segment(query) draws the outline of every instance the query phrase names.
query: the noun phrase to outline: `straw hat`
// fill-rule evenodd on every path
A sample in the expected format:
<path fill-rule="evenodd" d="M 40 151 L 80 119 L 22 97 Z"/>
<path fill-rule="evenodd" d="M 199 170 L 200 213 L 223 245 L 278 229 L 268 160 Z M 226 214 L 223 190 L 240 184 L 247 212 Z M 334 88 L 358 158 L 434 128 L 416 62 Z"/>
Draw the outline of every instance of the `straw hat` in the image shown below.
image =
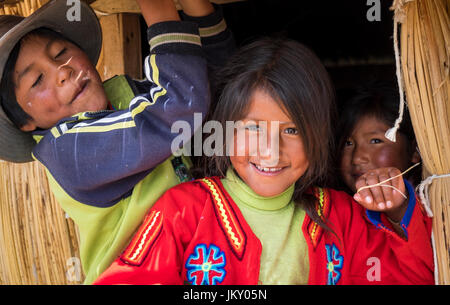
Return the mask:
<path fill-rule="evenodd" d="M 70 21 L 68 17 L 68 10 L 76 7 L 67 4 L 66 0 L 51 0 L 27 18 L 22 17 L 7 15 L 0 16 L 0 78 L 2 77 L 5 64 L 11 51 L 19 40 L 26 34 L 31 31 L 41 27 L 45 27 L 60 33 L 69 38 L 80 46 L 86 53 L 93 64 L 96 64 L 101 50 L 101 30 L 99 22 L 95 14 L 88 5 L 80 0 L 80 21 Z M 0 159 L 12 162 L 27 162 L 32 161 L 31 152 L 35 142 L 30 134 L 21 131 L 15 127 L 7 117 L 1 106 L 0 108 Z"/>

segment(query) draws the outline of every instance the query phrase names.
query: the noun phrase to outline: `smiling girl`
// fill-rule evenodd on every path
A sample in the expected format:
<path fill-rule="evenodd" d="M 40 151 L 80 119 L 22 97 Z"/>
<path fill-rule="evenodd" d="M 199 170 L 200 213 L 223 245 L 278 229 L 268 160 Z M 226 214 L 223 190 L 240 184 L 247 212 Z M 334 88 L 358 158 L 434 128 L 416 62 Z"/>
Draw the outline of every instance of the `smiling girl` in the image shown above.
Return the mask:
<path fill-rule="evenodd" d="M 327 73 L 315 55 L 304 46 L 294 41 L 265 39 L 249 44 L 236 53 L 221 73 L 223 83 L 217 87 L 223 91 L 211 118 L 225 125 L 227 121 L 241 121 L 245 134 L 243 138 L 236 136 L 223 143 L 229 155 L 211 157 L 206 167 L 211 176 L 174 187 L 165 193 L 148 213 L 142 225 L 120 257 L 96 280 L 97 284 L 311 284 L 382 284 L 433 283 L 433 264 L 430 240 L 430 223 L 423 214 L 410 190 L 408 201 L 400 196 L 392 196 L 392 206 L 381 208 L 373 204 L 373 199 L 356 202 L 345 193 L 322 187 L 329 176 L 333 110 L 333 90 Z M 385 214 L 402 220 L 406 237 L 402 238 L 386 219 Z M 253 152 L 248 144 L 256 136 L 265 138 L 267 144 Z M 375 257 L 379 263 L 374 275 L 369 272 Z M 393 179 L 392 184 L 398 186 L 400 179 Z M 386 172 L 373 172 L 379 178 Z"/>
<path fill-rule="evenodd" d="M 420 162 L 420 157 L 417 147 L 414 133 L 408 113 L 405 114 L 399 130 L 396 143 L 385 138 L 386 131 L 393 126 L 398 114 L 398 90 L 392 85 L 386 82 L 372 82 L 358 89 L 357 93 L 351 98 L 343 102 L 340 112 L 338 131 L 340 135 L 338 142 L 339 149 L 340 171 L 344 183 L 352 192 L 356 192 L 356 180 L 370 170 L 388 167 L 394 168 L 401 172 L 406 170 L 415 163 Z M 407 173 L 406 177 L 412 185 L 417 185 L 421 177 L 419 167 Z"/>

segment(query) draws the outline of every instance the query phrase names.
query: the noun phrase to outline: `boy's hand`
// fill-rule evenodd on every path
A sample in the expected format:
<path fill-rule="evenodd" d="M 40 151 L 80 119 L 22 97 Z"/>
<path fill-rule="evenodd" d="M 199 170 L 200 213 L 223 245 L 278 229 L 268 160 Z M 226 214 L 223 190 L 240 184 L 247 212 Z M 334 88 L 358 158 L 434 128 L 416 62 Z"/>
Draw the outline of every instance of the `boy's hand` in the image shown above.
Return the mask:
<path fill-rule="evenodd" d="M 403 195 L 407 196 L 407 192 L 405 186 L 402 176 L 399 176 L 389 181 L 385 182 L 381 185 L 368 188 L 360 189 L 366 186 L 374 185 L 401 174 L 401 172 L 396 168 L 389 167 L 385 168 L 380 168 L 369 171 L 359 177 L 356 182 L 356 189 L 361 190 L 354 195 L 354 199 L 360 204 L 367 209 L 386 213 L 390 220 L 397 223 L 401 221 L 407 208 L 407 204 L 408 200 Z"/>
<path fill-rule="evenodd" d="M 211 4 L 209 0 L 180 0 L 178 1 L 183 10 L 185 14 L 194 17 L 201 17 L 206 16 L 214 12 L 214 8 L 212 4 Z"/>
<path fill-rule="evenodd" d="M 141 10 L 142 15 L 146 22 L 148 27 L 156 23 L 166 21 L 179 21 L 180 19 L 179 15 L 173 0 L 135 0 L 139 6 Z"/>

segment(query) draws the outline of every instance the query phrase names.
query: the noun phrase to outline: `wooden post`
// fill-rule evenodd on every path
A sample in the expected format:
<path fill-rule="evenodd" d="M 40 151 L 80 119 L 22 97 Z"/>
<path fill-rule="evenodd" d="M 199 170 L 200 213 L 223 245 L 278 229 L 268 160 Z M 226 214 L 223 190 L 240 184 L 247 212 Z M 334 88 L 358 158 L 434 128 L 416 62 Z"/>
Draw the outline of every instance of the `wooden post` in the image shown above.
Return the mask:
<path fill-rule="evenodd" d="M 99 17 L 103 35 L 102 50 L 97 67 L 102 80 L 108 79 L 116 75 L 126 74 L 133 78 L 139 79 L 142 78 L 142 64 L 140 24 L 139 15 L 126 13 L 119 13 Z"/>
<path fill-rule="evenodd" d="M 139 7 L 135 1 L 125 0 L 96 0 L 90 4 L 99 17 L 103 33 L 103 46 L 97 68 L 103 81 L 118 74 L 127 74 L 133 78 L 142 79 L 142 68 L 143 62 L 142 60 L 140 26 L 139 21 L 140 11 Z M 212 2 L 220 4 L 242 1 L 244 0 L 212 0 Z M 179 9 L 178 0 L 173 0 Z"/>

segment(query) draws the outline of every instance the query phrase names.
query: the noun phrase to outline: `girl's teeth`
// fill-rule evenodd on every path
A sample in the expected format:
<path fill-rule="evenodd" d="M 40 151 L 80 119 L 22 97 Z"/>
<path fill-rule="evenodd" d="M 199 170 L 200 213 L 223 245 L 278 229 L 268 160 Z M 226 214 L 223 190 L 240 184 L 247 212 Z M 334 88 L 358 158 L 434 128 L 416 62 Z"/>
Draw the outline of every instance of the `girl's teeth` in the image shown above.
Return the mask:
<path fill-rule="evenodd" d="M 272 168 L 262 167 L 258 165 L 255 164 L 255 166 L 256 166 L 258 170 L 266 172 L 273 172 L 281 170 L 281 168 Z"/>

